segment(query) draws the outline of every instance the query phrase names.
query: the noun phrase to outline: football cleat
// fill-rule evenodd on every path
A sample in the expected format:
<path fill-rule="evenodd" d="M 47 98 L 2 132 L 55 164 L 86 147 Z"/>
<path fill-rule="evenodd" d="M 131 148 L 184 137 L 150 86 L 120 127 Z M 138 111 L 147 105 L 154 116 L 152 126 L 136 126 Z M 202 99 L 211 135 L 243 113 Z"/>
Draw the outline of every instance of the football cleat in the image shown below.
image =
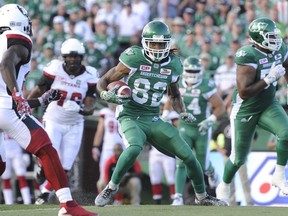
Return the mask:
<path fill-rule="evenodd" d="M 276 171 L 276 169 L 273 175 L 272 180 L 272 182 L 271 180 L 272 185 L 278 188 L 284 195 L 288 195 L 288 186 L 286 181 L 285 174 L 284 172 Z"/>
<path fill-rule="evenodd" d="M 113 198 L 113 196 L 117 193 L 118 189 L 118 185 L 114 191 L 109 185 L 109 183 L 100 194 L 99 193 L 95 200 L 95 205 L 101 207 L 102 207 L 112 202 Z"/>
<path fill-rule="evenodd" d="M 217 187 L 216 190 L 216 197 L 221 200 L 226 201 L 224 202 L 229 203 L 230 191 L 230 184 L 227 184 L 222 181 L 221 181 Z"/>
<path fill-rule="evenodd" d="M 73 200 L 65 203 L 61 203 L 60 205 L 60 209 L 58 213 L 58 216 L 92 216 L 98 216 L 98 214 L 96 213 L 85 210 L 85 209 L 76 203 L 77 202 Z"/>
<path fill-rule="evenodd" d="M 36 206 L 37 205 L 47 204 L 48 202 L 49 197 L 50 193 L 46 192 L 45 193 L 41 193 L 37 198 L 35 202 Z"/>
<path fill-rule="evenodd" d="M 180 206 L 184 205 L 183 201 L 183 197 L 182 194 L 176 193 L 174 197 L 173 201 L 171 205 L 176 206 Z"/>
<path fill-rule="evenodd" d="M 206 206 L 228 206 L 228 203 L 222 200 L 216 198 L 210 195 L 207 195 L 204 199 L 200 200 L 198 200 L 196 196 L 195 200 L 195 204 L 197 205 Z"/>

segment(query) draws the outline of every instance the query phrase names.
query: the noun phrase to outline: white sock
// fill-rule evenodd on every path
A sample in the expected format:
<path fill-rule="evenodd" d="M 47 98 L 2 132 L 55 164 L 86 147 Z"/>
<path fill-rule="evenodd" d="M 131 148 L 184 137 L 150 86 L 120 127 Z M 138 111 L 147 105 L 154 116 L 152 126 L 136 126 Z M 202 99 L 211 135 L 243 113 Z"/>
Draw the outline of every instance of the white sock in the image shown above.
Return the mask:
<path fill-rule="evenodd" d="M 275 173 L 284 174 L 285 168 L 285 166 L 280 165 L 276 164 L 275 169 Z"/>
<path fill-rule="evenodd" d="M 27 187 L 22 188 L 20 189 L 23 200 L 23 203 L 26 205 L 31 204 L 31 200 L 30 189 Z"/>
<path fill-rule="evenodd" d="M 3 189 L 3 194 L 6 206 L 7 205 L 12 205 L 13 203 L 13 193 L 12 189 Z"/>
<path fill-rule="evenodd" d="M 60 203 L 67 203 L 65 202 L 73 200 L 72 197 L 71 193 L 70 188 L 66 187 L 68 188 L 62 188 L 56 191 L 56 195 L 58 198 Z"/>
<path fill-rule="evenodd" d="M 206 199 L 207 193 L 205 192 L 203 193 L 195 193 L 196 196 L 198 200 L 203 200 L 205 197 Z"/>
<path fill-rule="evenodd" d="M 120 184 L 116 184 L 111 181 L 110 180 L 108 184 L 109 186 L 112 190 L 117 190 L 119 185 Z"/>

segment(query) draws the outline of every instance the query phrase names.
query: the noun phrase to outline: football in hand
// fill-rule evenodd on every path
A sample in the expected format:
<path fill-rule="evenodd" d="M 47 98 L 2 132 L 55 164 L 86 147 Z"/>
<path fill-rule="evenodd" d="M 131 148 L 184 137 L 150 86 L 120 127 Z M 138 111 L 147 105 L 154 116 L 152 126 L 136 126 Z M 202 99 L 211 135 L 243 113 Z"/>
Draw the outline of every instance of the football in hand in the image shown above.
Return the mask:
<path fill-rule="evenodd" d="M 117 96 L 122 97 L 120 96 L 127 95 L 130 97 L 131 97 L 131 90 L 130 88 L 125 82 L 121 81 L 115 81 L 110 83 L 109 84 L 107 87 L 108 90 L 110 90 L 116 86 L 117 85 L 119 85 L 120 86 L 118 90 L 116 92 Z"/>

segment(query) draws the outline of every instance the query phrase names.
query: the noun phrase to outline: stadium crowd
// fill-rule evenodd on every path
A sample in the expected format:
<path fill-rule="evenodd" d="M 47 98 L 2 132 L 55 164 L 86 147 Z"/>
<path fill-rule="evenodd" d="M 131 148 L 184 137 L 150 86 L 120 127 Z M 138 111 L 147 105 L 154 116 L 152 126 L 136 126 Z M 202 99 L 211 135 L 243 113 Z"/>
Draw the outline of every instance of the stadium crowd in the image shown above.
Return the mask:
<path fill-rule="evenodd" d="M 275 21 L 277 26 L 281 31 L 281 37 L 288 46 L 288 1 L 282 0 L 167 0 L 88 0 L 84 1 L 78 0 L 0 0 L 1 5 L 15 3 L 22 5 L 28 12 L 32 22 L 33 39 L 33 47 L 31 61 L 31 71 L 26 78 L 24 94 L 27 97 L 36 86 L 43 74 L 43 70 L 52 60 L 61 58 L 61 47 L 64 41 L 71 38 L 77 39 L 83 43 L 86 51 L 83 60 L 83 64 L 97 69 L 100 77 L 119 62 L 118 58 L 123 51 L 132 45 L 141 45 L 141 35 L 143 27 L 150 21 L 155 19 L 163 21 L 170 27 L 173 43 L 172 47 L 176 49 L 178 55 L 183 60 L 190 56 L 199 57 L 204 68 L 203 76 L 215 81 L 217 92 L 223 100 L 225 108 L 230 107 L 233 89 L 236 85 L 236 66 L 234 56 L 237 50 L 242 46 L 250 43 L 247 29 L 249 24 L 254 20 L 261 17 L 267 17 Z M 281 78 L 276 96 L 283 107 L 287 110 L 287 85 Z M 104 114 L 100 110 L 108 105 L 102 100 L 97 97 L 94 115 L 104 120 Z M 91 156 L 99 163 L 101 141 L 95 138 Z M 154 185 L 153 198 L 157 204 L 162 203 L 158 200 L 163 189 L 156 190 Z M 33 111 L 34 116 L 41 120 L 44 110 L 40 108 Z M 98 191 L 94 191 L 96 196 L 105 186 L 98 183 Z M 106 148 L 110 151 L 106 158 L 111 157 L 113 146 L 106 147 L 101 150 Z M 109 145 L 118 144 L 118 140 L 114 142 L 105 137 Z M 223 146 L 217 145 L 218 150 L 223 153 Z M 170 187 L 171 199 L 173 199 L 174 185 L 172 190 Z M 101 181 L 103 185 L 104 173 L 100 173 Z M 108 130 L 111 125 L 107 124 L 103 131 Z M 38 195 L 31 192 L 34 199 Z M 105 161 L 100 161 L 103 167 Z M 104 167 L 99 168 L 104 172 Z M 250 199 L 247 204 L 252 204 Z M 108 178 L 104 183 L 108 184 Z M 137 204 L 142 203 L 138 199 Z M 23 202 L 27 205 L 31 202 Z M 103 128 L 105 126 L 101 119 Z M 109 112 L 106 116 L 112 115 Z M 44 202 L 48 202 L 47 198 Z"/>

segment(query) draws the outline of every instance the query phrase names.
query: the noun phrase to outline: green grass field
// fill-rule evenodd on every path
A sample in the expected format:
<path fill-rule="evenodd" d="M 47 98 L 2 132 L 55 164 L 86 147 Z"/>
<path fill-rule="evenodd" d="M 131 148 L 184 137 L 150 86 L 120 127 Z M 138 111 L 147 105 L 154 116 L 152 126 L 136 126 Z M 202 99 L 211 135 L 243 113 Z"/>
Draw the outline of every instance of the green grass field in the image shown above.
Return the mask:
<path fill-rule="evenodd" d="M 101 216 L 168 216 L 233 216 L 269 216 L 273 215 L 282 216 L 287 216 L 287 207 L 223 207 L 219 207 L 187 206 L 180 206 L 158 205 L 160 206 L 152 205 L 148 205 L 134 206 L 124 205 L 122 206 L 108 206 L 101 208 L 93 206 L 85 206 L 88 210 L 97 212 Z M 40 206 L 32 205 L 27 206 L 21 205 L 0 205 L 0 216 L 57 216 L 58 210 L 58 205 L 44 205 Z"/>

